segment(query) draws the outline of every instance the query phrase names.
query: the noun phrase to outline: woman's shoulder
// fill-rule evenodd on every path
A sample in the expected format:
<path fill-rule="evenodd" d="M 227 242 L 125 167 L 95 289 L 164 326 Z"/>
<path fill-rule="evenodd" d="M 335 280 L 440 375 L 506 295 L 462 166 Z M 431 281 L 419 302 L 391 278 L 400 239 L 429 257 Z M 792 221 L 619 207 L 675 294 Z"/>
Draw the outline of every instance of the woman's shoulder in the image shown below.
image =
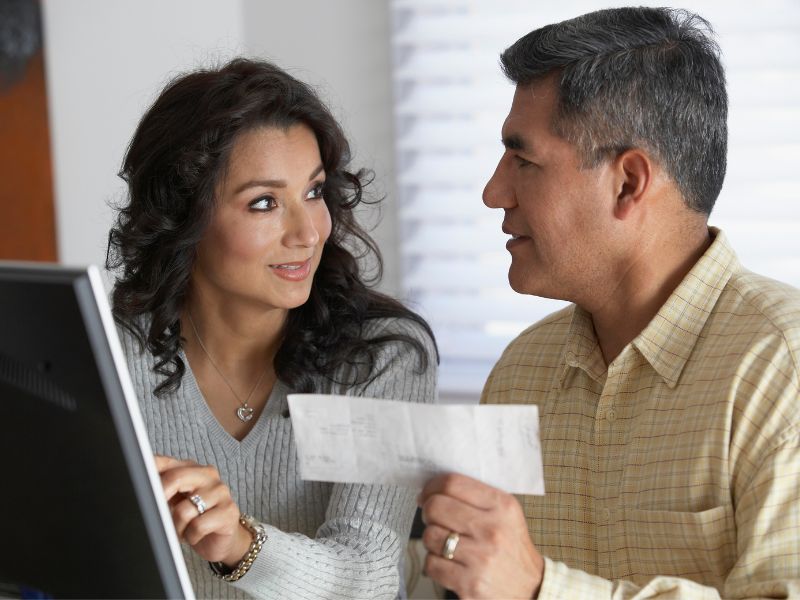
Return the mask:
<path fill-rule="evenodd" d="M 145 353 L 144 335 L 146 337 L 149 324 L 149 319 L 145 316 L 138 316 L 131 320 L 127 320 L 123 321 L 118 319 L 115 322 L 117 333 L 124 351 L 128 357 L 135 356 Z"/>
<path fill-rule="evenodd" d="M 418 321 L 412 318 L 403 316 L 370 319 L 365 322 L 362 331 L 363 339 L 367 341 L 379 341 L 383 347 L 383 352 L 392 355 L 405 355 L 410 351 L 417 354 L 423 354 L 430 366 L 438 364 L 438 352 L 432 332 L 424 321 Z"/>
<path fill-rule="evenodd" d="M 366 320 L 363 326 L 363 335 L 365 339 L 369 339 L 386 335 L 405 335 L 417 340 L 422 341 L 426 339 L 432 340 L 432 335 L 421 322 L 406 316 L 393 316 L 389 317 L 382 317 Z"/>
<path fill-rule="evenodd" d="M 423 323 L 402 315 L 373 317 L 362 322 L 358 334 L 358 350 L 344 357 L 331 374 L 314 373 L 314 390 L 319 393 L 377 397 L 392 397 L 384 387 L 395 387 L 392 382 L 398 379 L 415 378 L 430 382 L 430 387 L 435 387 L 436 371 L 438 363 L 438 353 L 432 335 Z M 292 383 L 287 383 L 288 388 L 292 390 Z"/>
<path fill-rule="evenodd" d="M 148 349 L 145 341 L 148 331 L 150 320 L 145 316 L 138 316 L 134 320 L 122 322 L 117 321 L 116 326 L 118 335 L 123 352 L 125 356 L 129 372 L 137 388 L 155 386 L 154 372 L 155 360 L 152 354 Z"/>
<path fill-rule="evenodd" d="M 345 385 L 339 393 L 391 399 L 399 399 L 415 402 L 433 402 L 435 397 L 438 356 L 435 342 L 430 332 L 423 323 L 407 317 L 384 317 L 369 320 L 365 323 L 362 332 L 364 340 L 371 343 L 374 361 L 368 375 L 357 369 L 361 383 L 354 386 Z"/>

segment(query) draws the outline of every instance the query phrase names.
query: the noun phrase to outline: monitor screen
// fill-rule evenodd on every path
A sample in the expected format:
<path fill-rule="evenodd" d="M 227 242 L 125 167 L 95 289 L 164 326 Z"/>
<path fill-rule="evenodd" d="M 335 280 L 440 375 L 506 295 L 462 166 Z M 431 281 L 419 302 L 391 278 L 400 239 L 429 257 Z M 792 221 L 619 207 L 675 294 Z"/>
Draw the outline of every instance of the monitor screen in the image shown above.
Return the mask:
<path fill-rule="evenodd" d="M 0 505 L 0 589 L 36 590 L 42 597 L 119 598 L 194 597 L 175 534 L 98 270 L 0 262 L 0 455 L 5 465 Z"/>

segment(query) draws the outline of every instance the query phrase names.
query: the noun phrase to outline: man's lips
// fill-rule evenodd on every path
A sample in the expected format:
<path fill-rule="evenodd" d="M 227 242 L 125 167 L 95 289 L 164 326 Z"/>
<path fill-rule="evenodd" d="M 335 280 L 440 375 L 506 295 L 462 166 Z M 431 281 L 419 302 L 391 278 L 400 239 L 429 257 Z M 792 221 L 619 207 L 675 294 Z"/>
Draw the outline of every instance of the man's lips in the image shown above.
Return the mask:
<path fill-rule="evenodd" d="M 511 239 L 506 242 L 506 248 L 510 250 L 513 247 L 531 239 L 531 237 L 526 235 L 521 234 L 504 225 L 502 228 L 503 232 L 511 236 Z"/>

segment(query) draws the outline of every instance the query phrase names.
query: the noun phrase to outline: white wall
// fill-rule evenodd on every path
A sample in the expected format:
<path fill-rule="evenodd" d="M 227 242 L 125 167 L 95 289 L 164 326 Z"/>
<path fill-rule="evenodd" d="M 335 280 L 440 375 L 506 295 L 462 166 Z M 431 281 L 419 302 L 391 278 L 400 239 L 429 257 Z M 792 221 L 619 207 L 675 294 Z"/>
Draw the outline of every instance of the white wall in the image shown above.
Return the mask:
<path fill-rule="evenodd" d="M 389 2 L 385 0 L 298 0 L 283 2 L 265 2 L 261 0 L 244 0 L 245 38 L 248 50 L 262 57 L 272 60 L 299 78 L 316 86 L 348 133 L 354 155 L 353 166 L 373 169 L 377 178 L 369 191 L 372 197 L 386 197 L 379 207 L 365 207 L 360 216 L 362 224 L 371 229 L 376 223 L 376 214 L 381 218 L 371 233 L 381 249 L 384 259 L 384 277 L 380 289 L 396 296 L 400 288 L 398 256 L 399 252 L 394 185 L 394 149 Z"/>
<path fill-rule="evenodd" d="M 239 54 L 253 54 L 272 59 L 306 81 L 322 87 L 321 91 L 348 131 L 360 164 L 374 168 L 379 175 L 376 187 L 381 193 L 389 193 L 393 179 L 393 163 L 387 3 L 368 0 L 265 2 L 253 0 L 43 0 L 48 95 L 54 171 L 54 188 L 59 255 L 62 264 L 104 263 L 107 234 L 114 215 L 108 204 L 124 197 L 124 184 L 116 175 L 136 123 L 162 86 L 177 73 Z M 373 232 L 385 252 L 387 267 L 383 289 L 393 294 L 399 289 L 396 262 L 396 219 L 387 201 L 382 224 Z"/>

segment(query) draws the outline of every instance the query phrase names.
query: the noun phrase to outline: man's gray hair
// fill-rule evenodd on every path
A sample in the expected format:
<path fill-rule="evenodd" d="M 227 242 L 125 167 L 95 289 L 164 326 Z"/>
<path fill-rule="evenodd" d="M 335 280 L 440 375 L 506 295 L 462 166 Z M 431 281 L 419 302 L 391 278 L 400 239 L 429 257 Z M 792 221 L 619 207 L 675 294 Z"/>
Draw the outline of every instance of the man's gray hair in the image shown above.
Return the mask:
<path fill-rule="evenodd" d="M 593 167 L 627 149 L 639 147 L 649 152 L 675 181 L 687 205 L 699 213 L 710 214 L 723 183 L 726 169 L 727 137 L 727 99 L 724 70 L 720 61 L 720 51 L 709 23 L 698 15 L 686 11 L 666 8 L 618 8 L 598 11 L 535 30 L 518 40 L 501 55 L 502 68 L 509 79 L 520 86 L 540 81 L 555 72 L 559 94 L 558 110 L 552 124 L 553 132 L 576 145 L 585 168 Z"/>

